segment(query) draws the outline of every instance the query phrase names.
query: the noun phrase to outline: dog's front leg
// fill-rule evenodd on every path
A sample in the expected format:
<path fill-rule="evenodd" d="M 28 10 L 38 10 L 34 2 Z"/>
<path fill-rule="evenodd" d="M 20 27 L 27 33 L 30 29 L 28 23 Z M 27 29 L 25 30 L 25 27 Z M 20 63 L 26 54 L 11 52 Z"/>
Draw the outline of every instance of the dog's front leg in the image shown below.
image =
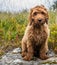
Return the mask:
<path fill-rule="evenodd" d="M 46 53 L 48 52 L 48 50 L 47 39 L 46 42 L 41 46 L 40 53 L 40 58 L 43 60 L 47 59 L 48 58 L 49 58 Z"/>
<path fill-rule="evenodd" d="M 22 48 L 21 46 L 22 50 L 22 57 L 26 56 L 27 52 L 27 46 L 24 39 L 23 41 L 22 39 L 22 45 L 21 43 Z"/>
<path fill-rule="evenodd" d="M 33 55 L 33 45 L 31 44 L 32 43 L 28 41 L 27 44 L 27 54 L 24 58 L 24 60 L 28 60 L 28 61 L 32 59 Z"/>

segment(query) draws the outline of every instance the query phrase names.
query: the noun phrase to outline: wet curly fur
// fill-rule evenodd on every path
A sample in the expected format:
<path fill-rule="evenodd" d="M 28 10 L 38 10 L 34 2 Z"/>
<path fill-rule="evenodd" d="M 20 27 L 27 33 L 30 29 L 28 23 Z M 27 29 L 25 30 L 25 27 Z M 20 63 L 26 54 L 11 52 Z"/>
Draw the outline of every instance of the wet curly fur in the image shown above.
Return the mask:
<path fill-rule="evenodd" d="M 22 41 L 22 45 L 21 43 L 22 47 L 22 56 L 24 60 L 31 60 L 33 56 L 39 57 L 39 58 L 43 59 L 43 60 L 48 58 L 48 56 L 46 54 L 48 50 L 48 38 L 49 34 L 48 21 L 48 17 L 49 19 L 47 9 L 43 6 L 37 6 L 33 8 L 32 8 L 30 12 L 29 21 L 29 22 L 24 35 Z"/>

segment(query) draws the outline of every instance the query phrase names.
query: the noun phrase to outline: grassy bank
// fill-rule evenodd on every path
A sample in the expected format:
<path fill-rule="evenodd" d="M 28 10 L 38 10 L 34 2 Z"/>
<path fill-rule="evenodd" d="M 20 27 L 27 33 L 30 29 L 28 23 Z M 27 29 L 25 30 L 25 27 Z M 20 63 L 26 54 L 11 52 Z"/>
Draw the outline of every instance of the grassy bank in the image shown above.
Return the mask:
<path fill-rule="evenodd" d="M 28 22 L 28 12 L 24 12 L 15 14 L 7 13 L 0 13 L 0 55 L 4 54 L 5 52 L 6 50 L 6 52 L 13 49 L 14 48 L 19 47 L 21 42 L 21 40 L 23 36 L 24 32 Z M 57 13 L 55 12 L 51 12 L 50 10 L 49 14 L 50 18 L 49 16 L 49 27 L 51 31 L 50 32 L 49 45 L 49 47 L 54 48 L 52 49 L 57 49 L 57 26 L 56 22 L 57 22 L 55 19 L 56 19 Z"/>

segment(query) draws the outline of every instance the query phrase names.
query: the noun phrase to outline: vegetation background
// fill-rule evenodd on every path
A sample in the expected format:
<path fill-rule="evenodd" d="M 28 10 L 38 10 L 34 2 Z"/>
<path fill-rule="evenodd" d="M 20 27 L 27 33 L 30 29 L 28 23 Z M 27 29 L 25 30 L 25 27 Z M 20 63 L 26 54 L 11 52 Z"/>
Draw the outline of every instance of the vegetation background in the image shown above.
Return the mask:
<path fill-rule="evenodd" d="M 25 10 L 20 13 L 16 13 L 14 14 L 13 12 L 13 14 L 9 12 L 9 13 L 4 12 L 0 12 L 0 55 L 1 57 L 4 53 L 5 55 L 5 52 L 11 51 L 13 49 L 17 47 L 21 47 L 21 40 L 24 34 L 24 32 L 28 23 L 28 20 L 29 12 Z M 50 35 L 48 43 L 49 45 L 49 49 L 53 49 L 55 52 L 56 54 L 57 52 L 57 1 L 55 1 L 53 5 L 52 4 L 52 8 L 51 6 L 50 8 L 48 12 L 49 12 L 49 25 L 50 31 Z"/>

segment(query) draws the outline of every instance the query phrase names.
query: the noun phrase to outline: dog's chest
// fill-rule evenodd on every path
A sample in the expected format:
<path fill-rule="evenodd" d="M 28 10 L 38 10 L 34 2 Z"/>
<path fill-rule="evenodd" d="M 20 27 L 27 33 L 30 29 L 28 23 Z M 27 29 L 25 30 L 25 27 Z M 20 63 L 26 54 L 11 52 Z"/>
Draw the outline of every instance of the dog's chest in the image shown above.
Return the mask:
<path fill-rule="evenodd" d="M 48 36 L 48 34 L 46 30 L 48 30 L 44 28 L 37 30 L 39 29 L 35 29 L 31 28 L 28 30 L 28 37 L 27 35 L 28 39 L 29 40 L 33 43 L 37 45 L 40 44 L 45 43 L 46 40 Z"/>
<path fill-rule="evenodd" d="M 47 33 L 43 30 L 39 31 L 33 31 L 33 38 L 36 43 L 37 44 L 44 43 L 47 37 Z"/>

